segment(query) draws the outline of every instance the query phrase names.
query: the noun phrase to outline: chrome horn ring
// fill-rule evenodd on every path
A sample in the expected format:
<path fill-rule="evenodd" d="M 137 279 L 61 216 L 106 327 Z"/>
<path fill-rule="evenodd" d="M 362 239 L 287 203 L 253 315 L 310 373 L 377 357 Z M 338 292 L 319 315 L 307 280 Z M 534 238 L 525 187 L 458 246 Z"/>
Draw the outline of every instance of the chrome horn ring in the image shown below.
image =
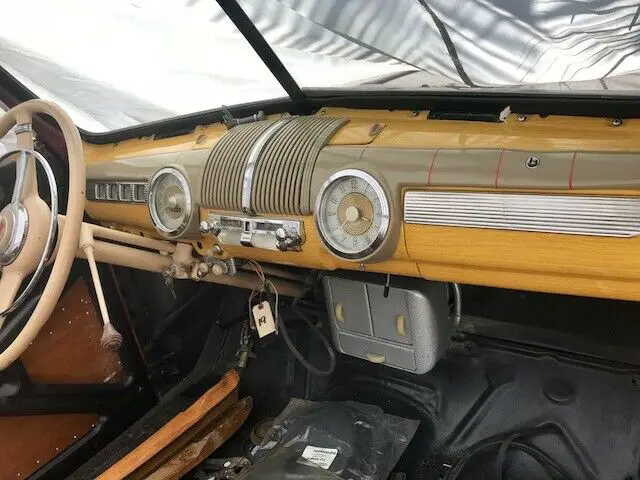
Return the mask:
<path fill-rule="evenodd" d="M 16 183 L 11 203 L 0 212 L 0 226 L 4 225 L 4 229 L 8 228 L 10 222 L 11 232 L 0 230 L 0 249 L 6 243 L 5 249 L 0 255 L 0 267 L 9 264 L 15 260 L 19 254 L 25 241 L 28 228 L 28 214 L 26 209 L 22 204 L 19 197 L 25 173 L 20 171 L 26 163 L 29 155 L 33 156 L 41 165 L 46 175 L 50 191 L 50 206 L 51 214 L 47 238 L 44 250 L 36 269 L 26 287 L 16 300 L 4 311 L 0 313 L 1 317 L 13 312 L 25 302 L 37 284 L 54 250 L 57 228 L 58 204 L 57 183 L 52 169 L 45 157 L 35 150 L 18 148 L 7 152 L 0 157 L 0 167 L 12 156 L 17 153 L 22 154 L 17 166 Z M 7 235 L 11 236 L 5 241 Z"/>

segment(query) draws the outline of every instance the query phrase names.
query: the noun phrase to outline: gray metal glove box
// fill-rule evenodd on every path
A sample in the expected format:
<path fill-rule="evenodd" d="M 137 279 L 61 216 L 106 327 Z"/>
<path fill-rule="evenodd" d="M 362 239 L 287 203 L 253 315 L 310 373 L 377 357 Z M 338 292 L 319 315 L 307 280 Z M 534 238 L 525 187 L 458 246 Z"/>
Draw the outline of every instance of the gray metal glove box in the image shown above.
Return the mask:
<path fill-rule="evenodd" d="M 325 276 L 323 281 L 327 306 L 331 320 L 331 328 L 335 345 L 340 352 L 418 374 L 423 374 L 430 370 L 449 347 L 453 324 L 449 314 L 447 284 L 404 277 L 392 277 L 388 291 L 385 297 L 385 276 L 358 274 Z"/>

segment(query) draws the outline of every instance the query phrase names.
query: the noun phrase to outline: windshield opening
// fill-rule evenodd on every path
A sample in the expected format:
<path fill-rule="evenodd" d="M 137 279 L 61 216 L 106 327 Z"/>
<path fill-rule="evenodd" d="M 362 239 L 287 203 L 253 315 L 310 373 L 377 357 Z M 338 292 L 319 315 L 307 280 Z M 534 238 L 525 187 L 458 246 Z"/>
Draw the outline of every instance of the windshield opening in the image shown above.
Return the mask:
<path fill-rule="evenodd" d="M 27 29 L 21 21 L 5 22 L 0 32 L 0 65 L 39 97 L 57 102 L 70 114 L 78 127 L 90 132 L 104 132 L 214 108 L 288 96 L 282 87 L 214 0 L 159 2 L 155 0 L 63 0 L 24 0 L 20 2 L 10 2 L 3 6 L 4 18 L 22 18 L 25 10 L 29 12 Z"/>

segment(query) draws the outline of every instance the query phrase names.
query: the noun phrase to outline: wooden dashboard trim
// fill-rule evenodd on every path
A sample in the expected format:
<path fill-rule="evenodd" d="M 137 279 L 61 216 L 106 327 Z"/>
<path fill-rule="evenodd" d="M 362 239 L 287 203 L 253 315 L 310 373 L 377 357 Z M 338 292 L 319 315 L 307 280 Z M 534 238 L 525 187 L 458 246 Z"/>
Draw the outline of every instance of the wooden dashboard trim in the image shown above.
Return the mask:
<path fill-rule="evenodd" d="M 408 149 L 428 149 L 436 153 L 428 153 L 424 166 L 411 159 L 414 170 L 404 172 L 392 186 L 401 201 L 403 187 L 449 191 L 543 193 L 588 195 L 639 196 L 640 188 L 589 188 L 588 182 L 583 182 L 584 188 L 573 185 L 576 155 L 600 155 L 604 152 L 632 153 L 640 158 L 640 120 L 630 119 L 615 127 L 608 118 L 597 118 L 529 115 L 521 122 L 514 113 L 501 123 L 429 120 L 424 112 L 324 108 L 317 114 L 350 119 L 329 142 L 334 146 L 360 146 L 360 152 L 370 152 L 362 162 L 376 162 L 379 168 L 395 168 L 383 157 L 385 148 L 408 155 Z M 589 237 L 571 235 L 404 224 L 400 224 L 398 245 L 389 260 L 364 265 L 366 271 L 498 287 L 633 300 L 640 300 L 640 239 Z M 504 188 L 496 178 L 495 187 L 429 186 L 430 179 L 437 183 L 437 170 L 432 161 L 439 149 L 501 149 L 528 152 L 565 152 L 557 165 L 566 175 L 567 185 L 556 189 Z M 91 164 L 133 157 L 211 148 L 226 131 L 222 124 L 198 127 L 190 134 L 159 140 L 147 137 L 109 145 L 85 145 L 86 163 Z M 303 221 L 307 237 L 302 253 L 262 250 L 236 246 L 224 246 L 224 256 L 233 256 L 265 262 L 328 270 L 339 269 L 362 270 L 360 263 L 341 261 L 325 249 L 316 230 L 312 216 L 286 216 Z M 153 236 L 154 232 L 146 205 L 121 205 L 87 202 L 86 212 L 92 217 L 103 222 L 117 222 L 119 227 Z M 215 239 L 208 237 L 193 243 L 197 251 L 203 254 L 211 250 Z M 338 156 L 335 162 L 316 166 L 320 177 L 332 169 L 340 167 L 342 161 Z M 201 219 L 209 212 L 201 209 Z"/>
<path fill-rule="evenodd" d="M 625 119 L 621 125 L 613 126 L 612 119 L 595 117 L 525 115 L 526 121 L 519 121 L 517 113 L 512 113 L 501 123 L 427 119 L 429 111 L 416 111 L 360 110 L 332 107 L 322 109 L 325 115 L 349 118 L 350 122 L 333 138 L 332 145 L 346 145 L 359 136 L 354 131 L 365 125 L 384 124 L 384 129 L 368 144 L 373 147 L 421 148 L 438 149 L 506 149 L 557 152 L 589 151 L 640 152 L 640 119 Z"/>
<path fill-rule="evenodd" d="M 86 213 L 91 217 L 102 222 L 116 222 L 120 225 L 130 227 L 136 227 L 146 232 L 155 232 L 147 204 L 120 203 L 112 202 L 86 201 L 85 208 Z"/>
<path fill-rule="evenodd" d="M 418 263 L 422 277 L 457 282 L 550 292 L 638 300 L 640 296 L 640 238 L 614 238 L 483 229 L 405 224 L 405 230 L 408 254 Z"/>
<path fill-rule="evenodd" d="M 633 300 L 640 300 L 640 238 L 610 238 L 455 227 L 403 224 L 397 249 L 389 260 L 365 265 L 364 270 L 374 272 L 469 284 L 556 293 Z M 312 216 L 294 218 L 304 222 L 306 241 L 301 252 L 283 252 L 225 245 L 222 258 L 234 257 L 251 259 L 262 262 L 326 270 L 363 270 L 359 263 L 340 260 L 325 249 L 316 230 Z M 192 243 L 198 253 L 208 254 L 216 240 L 211 237 L 203 237 L 200 242 Z M 138 219 L 146 236 L 152 236 L 150 225 L 138 211 Z M 137 227 L 118 225 L 135 234 Z M 201 208 L 201 218 L 205 218 L 208 211 Z M 124 205 L 129 209 L 136 205 Z"/>

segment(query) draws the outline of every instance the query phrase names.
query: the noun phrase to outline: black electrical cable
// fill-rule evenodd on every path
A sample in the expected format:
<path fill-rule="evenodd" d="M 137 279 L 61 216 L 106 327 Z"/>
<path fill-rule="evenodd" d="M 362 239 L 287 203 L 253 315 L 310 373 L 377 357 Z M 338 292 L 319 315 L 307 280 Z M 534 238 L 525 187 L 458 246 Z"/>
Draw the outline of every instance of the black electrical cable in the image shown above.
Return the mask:
<path fill-rule="evenodd" d="M 292 301 L 292 311 L 300 318 L 315 332 L 322 342 L 326 349 L 329 357 L 329 367 L 324 370 L 318 368 L 310 364 L 308 360 L 304 357 L 296 347 L 290 337 L 285 323 L 279 314 L 277 320 L 279 330 L 287 346 L 291 352 L 302 365 L 311 373 L 318 376 L 329 376 L 335 371 L 336 363 L 336 358 L 335 353 L 331 344 L 318 328 L 311 321 L 298 307 L 298 303 L 305 295 L 313 290 L 313 287 L 308 287 Z"/>
<path fill-rule="evenodd" d="M 521 451 L 537 461 L 554 480 L 570 480 L 570 476 L 559 464 L 543 451 L 537 447 L 519 440 L 511 440 L 511 436 L 504 439 L 483 442 L 466 451 L 464 455 L 456 462 L 451 470 L 445 475 L 445 480 L 458 480 L 468 462 L 477 455 L 488 450 L 498 449 L 500 455 L 502 447 L 505 447 L 505 454 L 507 449 L 512 448 Z M 500 464 L 500 475 L 497 479 L 502 479 L 503 468 Z"/>

